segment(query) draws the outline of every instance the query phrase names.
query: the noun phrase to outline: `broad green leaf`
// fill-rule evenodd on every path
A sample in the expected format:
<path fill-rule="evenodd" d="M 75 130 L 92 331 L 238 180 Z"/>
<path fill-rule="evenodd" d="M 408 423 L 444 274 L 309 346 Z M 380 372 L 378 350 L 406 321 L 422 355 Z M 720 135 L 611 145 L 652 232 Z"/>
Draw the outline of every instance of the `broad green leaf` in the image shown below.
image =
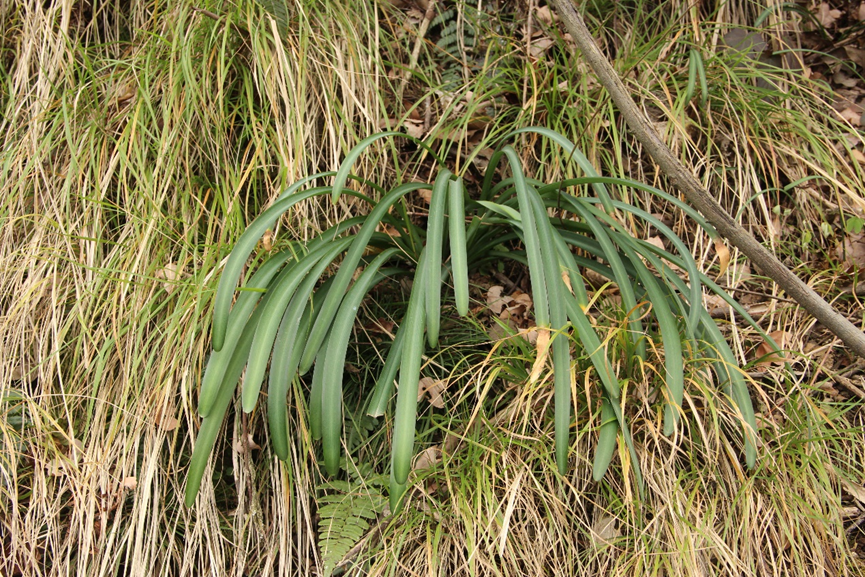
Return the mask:
<path fill-rule="evenodd" d="M 344 367 L 349 338 L 357 316 L 357 312 L 364 298 L 372 287 L 383 278 L 379 271 L 380 267 L 398 251 L 394 248 L 380 254 L 373 260 L 346 295 L 334 320 L 325 354 L 322 397 L 322 434 L 325 465 L 328 474 L 334 476 L 339 472 L 340 448 L 340 434 L 342 430 L 342 402 Z"/>
<path fill-rule="evenodd" d="M 406 331 L 405 342 L 400 366 L 399 385 L 392 443 L 392 470 L 396 483 L 401 485 L 406 482 L 411 465 L 414 446 L 416 419 L 418 385 L 424 345 L 424 311 L 425 263 L 426 255 L 424 251 L 421 257 L 413 284 L 407 312 L 402 329 Z"/>
<path fill-rule="evenodd" d="M 606 394 L 602 394 L 601 417 L 601 422 L 598 443 L 595 450 L 595 455 L 593 467 L 593 478 L 596 482 L 602 480 L 608 468 L 617 447 L 617 440 L 619 428 L 617 419 L 614 412 L 609 398 Z"/>
<path fill-rule="evenodd" d="M 409 183 L 397 187 L 382 199 L 368 215 L 364 224 L 356 235 L 334 278 L 333 284 L 311 331 L 299 367 L 299 372 L 304 375 L 311 366 L 321 346 L 339 305 L 345 294 L 346 290 L 376 228 L 390 207 L 405 195 L 425 186 L 421 183 Z"/>
<path fill-rule="evenodd" d="M 348 238 L 322 244 L 291 268 L 285 271 L 274 281 L 268 301 L 254 338 L 243 385 L 242 402 L 243 410 L 248 413 L 253 410 L 257 402 L 259 394 L 278 329 L 287 307 L 297 288 L 311 270 L 319 264 L 318 270 L 322 270 L 347 248 L 352 239 Z"/>
<path fill-rule="evenodd" d="M 449 208 L 449 223 L 451 259 L 451 267 L 457 311 L 459 315 L 464 317 L 468 314 L 469 296 L 467 258 L 466 235 L 465 225 L 464 192 L 462 179 L 458 177 L 449 182 L 448 192 Z"/>
<path fill-rule="evenodd" d="M 212 352 L 208 361 L 202 381 L 200 391 L 198 412 L 203 417 L 209 415 L 215 402 L 228 365 L 232 358 L 234 351 L 254 308 L 262 294 L 254 289 L 265 290 L 282 265 L 293 255 L 290 251 L 283 251 L 267 260 L 252 277 L 247 286 L 248 290 L 242 292 L 228 318 L 228 337 L 221 350 Z"/>
<path fill-rule="evenodd" d="M 429 214 L 427 223 L 426 265 L 425 277 L 427 285 L 425 289 L 425 311 L 428 343 L 431 348 L 437 347 L 440 326 L 441 304 L 441 276 L 445 210 L 448 187 L 452 174 L 448 169 L 441 169 L 434 183 L 429 209 Z"/>

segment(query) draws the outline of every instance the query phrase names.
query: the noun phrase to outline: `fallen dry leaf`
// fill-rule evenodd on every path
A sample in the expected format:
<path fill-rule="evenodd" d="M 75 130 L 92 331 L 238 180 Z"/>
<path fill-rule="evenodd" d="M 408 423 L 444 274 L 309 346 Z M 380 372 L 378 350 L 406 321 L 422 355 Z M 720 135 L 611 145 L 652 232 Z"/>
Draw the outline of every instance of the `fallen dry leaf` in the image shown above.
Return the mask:
<path fill-rule="evenodd" d="M 864 154 L 858 150 L 854 149 L 851 149 L 851 157 L 861 164 L 865 164 L 865 154 Z M 857 122 L 854 124 L 858 124 L 858 120 Z"/>
<path fill-rule="evenodd" d="M 539 58 L 548 49 L 556 43 L 555 40 L 546 36 L 542 36 L 533 40 L 532 41 L 529 47 L 529 55 L 534 58 Z"/>
<path fill-rule="evenodd" d="M 730 252 L 723 240 L 719 238 L 714 241 L 714 246 L 719 259 L 719 264 L 720 268 L 719 272 L 719 276 L 723 275 L 726 271 L 729 265 L 731 257 Z"/>
<path fill-rule="evenodd" d="M 552 12 L 549 6 L 545 6 L 541 7 L 537 7 L 535 11 L 535 15 L 538 21 L 546 25 L 551 25 L 553 22 L 558 20 L 558 16 Z"/>
<path fill-rule="evenodd" d="M 859 82 L 857 78 L 850 76 L 840 69 L 832 75 L 832 81 L 837 84 L 841 85 L 847 88 L 852 88 L 856 87 Z"/>
<path fill-rule="evenodd" d="M 571 294 L 575 294 L 571 284 L 570 275 L 567 271 L 562 271 L 561 275 L 562 279 L 566 286 L 568 290 Z"/>
<path fill-rule="evenodd" d="M 858 9 L 857 17 L 859 21 L 861 21 L 865 20 L 865 2 L 861 3 Z"/>
<path fill-rule="evenodd" d="M 592 538 L 596 546 L 611 545 L 613 540 L 621 535 L 617 528 L 615 522 L 615 517 L 608 515 L 603 515 L 596 520 L 592 525 Z"/>
<path fill-rule="evenodd" d="M 431 202 L 432 196 L 432 190 L 424 188 L 418 191 L 418 195 L 428 206 Z"/>
<path fill-rule="evenodd" d="M 486 301 L 490 309 L 494 314 L 499 315 L 507 304 L 511 302 L 512 298 L 508 296 L 502 296 L 503 287 L 499 286 L 493 286 L 488 289 L 486 297 Z"/>
<path fill-rule="evenodd" d="M 48 464 L 46 468 L 49 475 L 54 476 L 58 476 L 62 475 L 64 471 L 64 467 L 62 458 L 58 456 L 51 460 Z"/>
<path fill-rule="evenodd" d="M 645 241 L 665 251 L 665 246 L 663 240 L 660 236 L 652 236 L 648 238 Z"/>
<path fill-rule="evenodd" d="M 446 383 L 439 381 L 428 389 L 429 398 L 429 402 L 433 407 L 443 409 L 445 405 L 442 394 L 446 388 Z"/>
<path fill-rule="evenodd" d="M 156 279 L 165 280 L 162 284 L 165 291 L 171 293 L 175 287 L 175 282 L 179 279 L 180 275 L 178 267 L 176 264 L 170 263 L 155 273 L 154 276 Z"/>
<path fill-rule="evenodd" d="M 842 244 L 838 246 L 836 253 L 839 259 L 843 259 L 847 263 L 861 268 L 865 266 L 865 234 L 849 234 L 844 240 Z"/>
<path fill-rule="evenodd" d="M 842 13 L 840 10 L 830 8 L 829 3 L 824 2 L 819 5 L 816 11 L 815 15 L 817 19 L 823 27 L 827 28 L 834 24 L 837 19 L 841 17 Z"/>
<path fill-rule="evenodd" d="M 515 306 L 522 307 L 524 312 L 528 310 L 532 307 L 533 303 L 531 296 L 529 294 L 518 291 L 512 295 L 512 302 L 516 304 Z"/>
<path fill-rule="evenodd" d="M 862 505 L 865 505 L 865 487 L 859 485 L 855 485 L 851 483 L 847 480 L 839 476 L 839 480 L 844 489 Z"/>
<path fill-rule="evenodd" d="M 758 345 L 756 352 L 756 359 L 763 359 L 756 363 L 760 366 L 767 366 L 776 363 L 785 363 L 788 359 L 784 356 L 783 351 L 787 345 L 787 335 L 786 331 L 780 330 L 768 334 L 775 342 L 781 350 L 781 353 L 773 352 L 773 347 L 766 339 Z"/>
<path fill-rule="evenodd" d="M 861 107 L 856 106 L 852 106 L 846 108 L 839 113 L 841 117 L 849 122 L 855 126 L 861 125 L 860 124 L 862 113 Z"/>
<path fill-rule="evenodd" d="M 419 381 L 417 401 L 421 401 L 426 395 L 431 405 L 437 408 L 444 408 L 445 406 L 442 394 L 447 389 L 447 382 L 436 380 L 430 377 L 424 377 Z"/>
<path fill-rule="evenodd" d="M 865 50 L 857 48 L 850 46 L 844 46 L 844 49 L 849 59 L 860 67 L 860 68 L 865 69 Z"/>
<path fill-rule="evenodd" d="M 179 420 L 172 416 L 169 416 L 159 420 L 162 429 L 166 431 L 171 431 L 177 428 L 179 424 Z"/>
<path fill-rule="evenodd" d="M 549 351 L 550 333 L 548 329 L 539 328 L 536 344 L 537 355 L 532 368 L 529 378 L 529 382 L 532 383 L 536 382 L 544 368 Z"/>
<path fill-rule="evenodd" d="M 423 122 L 409 119 L 406 119 L 403 124 L 405 128 L 408 135 L 414 138 L 418 138 L 419 139 L 423 137 L 425 130 L 424 132 Z"/>
<path fill-rule="evenodd" d="M 441 451 L 440 447 L 434 446 L 426 449 L 418 455 L 413 465 L 413 470 L 418 471 L 427 469 L 440 461 Z"/>

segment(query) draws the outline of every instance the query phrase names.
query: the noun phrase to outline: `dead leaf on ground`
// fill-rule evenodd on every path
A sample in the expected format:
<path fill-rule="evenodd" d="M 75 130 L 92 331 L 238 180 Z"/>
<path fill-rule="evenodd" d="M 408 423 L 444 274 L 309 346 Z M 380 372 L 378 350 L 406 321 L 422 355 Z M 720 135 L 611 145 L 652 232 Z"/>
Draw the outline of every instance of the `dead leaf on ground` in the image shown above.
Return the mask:
<path fill-rule="evenodd" d="M 528 311 L 532 307 L 533 303 L 531 296 L 527 293 L 516 291 L 512 296 L 512 301 L 515 305 L 523 308 L 523 312 Z"/>
<path fill-rule="evenodd" d="M 839 70 L 833 74 L 832 79 L 835 84 L 843 86 L 847 88 L 853 88 L 857 86 L 859 81 L 858 78 L 852 77 L 847 74 L 841 70 Z"/>
<path fill-rule="evenodd" d="M 719 276 L 723 275 L 726 271 L 729 265 L 731 257 L 730 252 L 726 245 L 722 239 L 716 239 L 714 242 L 714 247 L 718 256 L 720 269 L 719 272 Z"/>
<path fill-rule="evenodd" d="M 844 109 L 839 112 L 840 116 L 855 126 L 859 126 L 861 121 L 862 113 L 862 108 L 856 105 L 850 106 Z"/>
<path fill-rule="evenodd" d="M 556 43 L 555 40 L 546 36 L 543 36 L 538 38 L 533 39 L 529 47 L 529 55 L 534 58 L 538 58 L 544 54 L 548 49 Z"/>
<path fill-rule="evenodd" d="M 842 13 L 840 10 L 831 8 L 828 3 L 824 2 L 819 5 L 816 11 L 815 16 L 824 28 L 827 28 L 831 26 L 841 17 Z"/>
<path fill-rule="evenodd" d="M 397 237 L 401 236 L 401 232 L 396 228 L 392 226 L 388 225 L 384 225 L 382 228 L 382 232 L 387 235 L 391 237 Z"/>
<path fill-rule="evenodd" d="M 423 189 L 418 190 L 418 195 L 427 205 L 431 204 L 432 196 L 432 189 L 423 188 Z"/>
<path fill-rule="evenodd" d="M 721 297 L 715 294 L 704 295 L 704 306 L 713 318 L 727 315 L 730 311 L 732 307 Z"/>
<path fill-rule="evenodd" d="M 768 334 L 775 342 L 781 350 L 781 353 L 773 352 L 774 348 L 766 339 L 758 345 L 755 355 L 757 359 L 762 359 L 757 366 L 768 366 L 774 363 L 783 363 L 789 360 L 784 355 L 783 351 L 787 346 L 788 335 L 786 331 L 780 330 Z"/>
<path fill-rule="evenodd" d="M 645 241 L 663 250 L 666 248 L 664 244 L 663 239 L 659 236 L 652 236 L 648 238 Z"/>
<path fill-rule="evenodd" d="M 166 281 L 162 283 L 164 289 L 167 293 L 171 293 L 174 290 L 176 281 L 180 278 L 180 274 L 177 264 L 169 263 L 155 273 L 154 276 L 157 279 Z"/>
<path fill-rule="evenodd" d="M 549 351 L 550 333 L 549 329 L 538 329 L 538 335 L 536 343 L 536 347 L 537 355 L 532 368 L 529 378 L 529 382 L 532 383 L 536 382 L 544 368 Z"/>
<path fill-rule="evenodd" d="M 858 234 L 850 234 L 844 239 L 843 244 L 839 245 L 836 251 L 838 258 L 849 264 L 854 265 L 861 268 L 865 266 L 865 234 L 862 233 Z"/>
<path fill-rule="evenodd" d="M 418 389 L 417 401 L 421 401 L 426 396 L 433 407 L 440 408 L 444 408 L 445 406 L 442 394 L 447 389 L 447 382 L 436 380 L 430 377 L 424 377 L 419 380 Z"/>
<path fill-rule="evenodd" d="M 535 15 L 538 21 L 548 26 L 552 24 L 553 22 L 558 20 L 558 15 L 552 12 L 549 6 L 545 6 L 541 7 L 537 7 L 535 11 Z"/>
<path fill-rule="evenodd" d="M 158 423 L 164 431 L 171 431 L 177 428 L 179 424 L 179 420 L 172 416 L 169 416 L 159 419 Z"/>
<path fill-rule="evenodd" d="M 842 477 L 839 476 L 839 480 L 844 489 L 855 499 L 862 505 L 865 506 L 865 487 L 851 483 Z"/>
<path fill-rule="evenodd" d="M 601 515 L 592 525 L 592 538 L 596 546 L 606 546 L 611 545 L 614 540 L 620 536 L 620 532 L 616 526 L 615 517 L 610 515 Z"/>
<path fill-rule="evenodd" d="M 844 49 L 849 59 L 860 67 L 860 68 L 865 69 L 865 50 L 857 48 L 850 46 L 844 46 Z"/>
<path fill-rule="evenodd" d="M 419 139 L 423 137 L 425 130 L 424 132 L 423 122 L 409 119 L 406 119 L 403 124 L 408 135 L 414 138 L 418 138 Z"/>
<path fill-rule="evenodd" d="M 494 314 L 499 315 L 507 304 L 511 302 L 512 298 L 508 296 L 502 296 L 503 288 L 502 286 L 493 286 L 488 289 L 486 297 L 486 301 L 490 309 Z"/>
<path fill-rule="evenodd" d="M 562 271 L 561 276 L 564 283 L 566 287 L 571 294 L 575 294 L 571 284 L 570 275 L 568 271 Z"/>
<path fill-rule="evenodd" d="M 439 462 L 441 455 L 441 450 L 439 446 L 434 446 L 426 449 L 418 455 L 413 465 L 413 470 L 418 471 L 427 469 Z"/>

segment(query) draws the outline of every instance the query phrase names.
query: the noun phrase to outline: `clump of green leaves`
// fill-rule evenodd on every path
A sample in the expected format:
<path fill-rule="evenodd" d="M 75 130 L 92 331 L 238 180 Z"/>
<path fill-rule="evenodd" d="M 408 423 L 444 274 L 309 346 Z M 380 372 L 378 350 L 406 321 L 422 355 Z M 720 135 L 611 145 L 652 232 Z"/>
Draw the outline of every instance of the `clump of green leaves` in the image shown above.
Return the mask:
<path fill-rule="evenodd" d="M 643 481 L 622 402 L 620 378 L 589 315 L 590 301 L 581 270 L 586 267 L 616 283 L 621 291 L 623 320 L 628 328 L 627 357 L 646 361 L 647 341 L 664 350 L 664 432 L 669 435 L 676 430 L 684 399 L 684 364 L 686 360 L 709 359 L 723 393 L 741 415 L 746 463 L 754 466 L 756 423 L 747 387 L 730 348 L 702 304 L 703 286 L 718 294 L 747 320 L 749 315 L 726 293 L 700 271 L 683 242 L 661 221 L 637 207 L 614 200 L 607 189 L 608 184 L 629 187 L 654 194 L 677 205 L 715 238 L 718 234 L 698 213 L 663 191 L 636 182 L 598 176 L 585 156 L 561 134 L 542 128 L 526 128 L 510 134 L 533 132 L 553 140 L 572 156 L 586 177 L 544 184 L 526 176 L 516 150 L 505 144 L 492 155 L 480 192 L 467 196 L 461 177 L 451 173 L 433 153 L 440 167 L 433 184 L 404 182 L 388 192 L 366 181 L 381 197 L 376 202 L 346 187 L 354 161 L 374 142 L 398 133 L 381 133 L 365 139 L 348 154 L 337 173 L 317 174 L 292 185 L 243 232 L 226 264 L 216 296 L 213 324 L 213 349 L 201 386 L 199 412 L 204 418 L 190 466 L 185 502 L 193 503 L 217 433 L 245 367 L 241 396 L 243 411 L 253 411 L 266 375 L 268 380 L 267 414 L 274 452 L 282 459 L 288 458 L 286 395 L 290 381 L 312 370 L 308 418 L 313 437 L 321 440 L 325 467 L 330 476 L 339 473 L 343 419 L 343 377 L 346 349 L 361 302 L 375 284 L 398 275 L 414 275 L 408 307 L 369 402 L 368 414 L 378 417 L 388 409 L 398 371 L 399 386 L 396 400 L 390 478 L 391 508 L 396 509 L 406 486 L 414 452 L 418 386 L 425 347 L 437 348 L 441 323 L 443 279 L 450 278 L 458 315 L 469 314 L 468 273 L 507 258 L 528 265 L 537 328 L 550 332 L 554 388 L 555 453 L 559 472 L 567 471 L 571 412 L 571 347 L 590 360 L 601 395 L 602 424 L 594 458 L 594 479 L 603 479 L 621 435 L 631 454 L 632 469 L 640 487 Z M 291 207 L 309 198 L 330 193 L 334 201 L 346 193 L 371 204 L 369 214 L 342 222 L 311 240 L 263 259 L 232 305 L 238 280 L 260 237 Z M 426 228 L 413 224 L 404 208 L 405 195 L 423 189 L 432 190 Z M 633 237 L 624 223 L 636 218 L 658 229 L 676 250 L 675 254 Z M 302 189 L 315 180 L 333 176 L 333 185 Z M 573 195 L 566 191 L 591 187 L 595 198 Z M 321 277 L 342 254 L 337 273 L 325 280 Z M 500 164 L 505 164 L 511 176 L 496 182 Z M 383 223 L 399 232 L 388 236 L 377 231 Z M 687 271 L 690 285 L 677 276 L 672 267 Z"/>

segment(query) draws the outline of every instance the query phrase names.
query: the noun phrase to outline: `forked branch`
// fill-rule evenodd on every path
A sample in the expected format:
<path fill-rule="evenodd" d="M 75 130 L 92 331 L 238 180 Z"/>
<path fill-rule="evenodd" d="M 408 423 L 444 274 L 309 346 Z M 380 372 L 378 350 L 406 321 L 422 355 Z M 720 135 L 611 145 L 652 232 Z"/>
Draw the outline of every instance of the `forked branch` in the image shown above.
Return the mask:
<path fill-rule="evenodd" d="M 609 62 L 596 45 L 582 18 L 570 0 L 552 0 L 552 3 L 586 60 L 610 94 L 634 134 L 678 190 L 682 192 L 690 204 L 700 211 L 719 233 L 742 251 L 763 273 L 774 281 L 792 298 L 809 312 L 859 356 L 865 358 L 865 333 L 838 312 L 810 287 L 803 282 L 725 211 L 675 156 L 654 130 L 638 108 Z"/>

